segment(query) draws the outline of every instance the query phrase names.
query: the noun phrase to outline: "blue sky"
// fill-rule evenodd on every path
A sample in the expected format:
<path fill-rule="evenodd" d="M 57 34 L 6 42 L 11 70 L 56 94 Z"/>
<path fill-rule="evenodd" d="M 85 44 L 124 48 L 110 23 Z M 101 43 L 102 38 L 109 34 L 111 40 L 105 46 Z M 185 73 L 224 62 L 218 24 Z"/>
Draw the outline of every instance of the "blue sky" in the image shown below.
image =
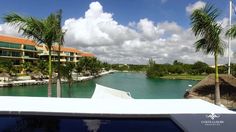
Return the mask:
<path fill-rule="evenodd" d="M 228 16 L 229 0 L 97 0 L 99 1 L 91 0 L 1 0 L 0 9 L 0 16 L 3 17 L 6 13 L 15 12 L 27 16 L 34 16 L 40 18 L 45 18 L 51 13 L 63 8 L 63 20 L 62 27 L 67 31 L 65 37 L 65 46 L 73 47 L 85 51 L 94 53 L 100 60 L 112 63 L 119 63 L 146 64 L 150 58 L 154 59 L 157 63 L 172 63 L 175 59 L 187 63 L 193 63 L 197 61 L 203 61 L 209 64 L 214 64 L 214 60 L 212 56 L 206 56 L 200 52 L 196 53 L 193 44 L 197 40 L 191 30 L 189 17 L 192 11 L 195 9 L 203 7 L 208 1 L 213 4 L 221 11 L 221 15 L 218 19 L 218 22 L 221 23 L 223 28 L 227 26 L 228 22 Z M 0 18 L 0 34 L 3 34 L 17 36 L 21 36 L 14 27 L 12 27 L 5 23 Z M 232 49 L 230 52 L 231 56 L 236 55 L 236 40 L 233 40 Z M 220 63 L 224 64 L 227 63 L 227 51 L 224 57 L 220 57 Z M 236 63 L 236 56 L 231 60 Z M 234 17 L 233 23 L 236 22 Z M 226 41 L 228 39 L 222 38 Z"/>
<path fill-rule="evenodd" d="M 102 4 L 105 11 L 109 12 L 114 14 L 114 19 L 120 23 L 126 25 L 130 22 L 135 21 L 139 21 L 139 19 L 146 18 L 156 22 L 169 21 L 174 21 L 183 26 L 188 28 L 189 24 L 188 14 L 186 14 L 185 7 L 190 3 L 196 2 L 196 0 L 97 0 Z M 88 8 L 89 4 L 95 0 L 1 0 L 0 11 L 1 16 L 10 12 L 16 12 L 24 15 L 28 15 L 40 17 L 46 17 L 50 13 L 55 11 L 59 9 L 63 9 L 63 14 L 64 20 L 73 17 L 78 18 L 84 15 L 84 13 Z M 215 4 L 222 12 L 222 17 L 226 17 L 227 15 L 228 0 L 204 0 Z M 2 19 L 0 21 L 2 24 Z"/>

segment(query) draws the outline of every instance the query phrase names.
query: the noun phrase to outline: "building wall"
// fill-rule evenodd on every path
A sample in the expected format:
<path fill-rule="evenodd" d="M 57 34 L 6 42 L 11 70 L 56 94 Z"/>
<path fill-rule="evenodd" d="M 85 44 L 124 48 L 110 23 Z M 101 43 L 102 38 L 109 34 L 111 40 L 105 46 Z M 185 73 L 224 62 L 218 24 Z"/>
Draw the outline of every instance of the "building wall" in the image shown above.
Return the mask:
<path fill-rule="evenodd" d="M 2 42 L 0 39 L 0 59 L 9 59 L 13 60 L 14 64 L 18 65 L 19 64 L 27 61 L 32 62 L 38 60 L 38 52 L 35 47 L 35 46 L 28 45 L 17 43 Z"/>

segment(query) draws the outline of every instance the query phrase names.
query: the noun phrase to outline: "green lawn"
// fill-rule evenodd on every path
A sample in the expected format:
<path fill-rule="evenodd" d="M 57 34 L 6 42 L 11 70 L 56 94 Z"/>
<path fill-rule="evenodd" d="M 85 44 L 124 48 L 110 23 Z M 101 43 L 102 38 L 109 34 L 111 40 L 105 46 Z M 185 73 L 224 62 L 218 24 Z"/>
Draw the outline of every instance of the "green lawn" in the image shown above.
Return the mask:
<path fill-rule="evenodd" d="M 207 76 L 205 75 L 189 75 L 183 74 L 185 75 L 172 74 L 174 75 L 166 75 L 162 77 L 159 78 L 166 79 L 174 79 L 189 80 L 201 80 Z"/>

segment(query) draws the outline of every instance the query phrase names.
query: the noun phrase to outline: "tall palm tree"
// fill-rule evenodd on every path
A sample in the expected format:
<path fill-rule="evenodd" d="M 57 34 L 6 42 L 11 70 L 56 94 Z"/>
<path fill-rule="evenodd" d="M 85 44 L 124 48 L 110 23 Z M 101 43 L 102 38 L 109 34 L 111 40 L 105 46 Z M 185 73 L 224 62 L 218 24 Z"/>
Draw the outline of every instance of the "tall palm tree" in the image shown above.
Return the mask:
<path fill-rule="evenodd" d="M 58 21 L 57 14 L 52 13 L 45 19 L 38 19 L 33 17 L 29 17 L 21 16 L 15 13 L 12 13 L 5 16 L 3 17 L 4 21 L 9 23 L 12 25 L 19 27 L 19 32 L 22 32 L 22 35 L 26 37 L 31 38 L 37 42 L 38 44 L 42 44 L 42 43 L 46 44 L 49 52 L 48 62 L 49 62 L 48 68 L 49 68 L 48 72 L 49 72 L 48 94 L 48 97 L 51 97 L 52 79 L 52 72 L 51 53 L 51 49 L 53 44 L 58 41 L 58 36 L 62 36 L 60 35 L 58 35 Z"/>
<path fill-rule="evenodd" d="M 57 31 L 58 37 L 57 36 L 58 40 L 57 39 L 58 43 L 58 64 L 57 69 L 58 67 L 57 72 L 58 70 L 57 85 L 57 97 L 61 97 L 62 94 L 61 91 L 62 93 L 61 88 L 61 80 L 60 65 L 60 59 L 61 45 L 65 44 L 64 43 L 64 36 L 65 32 L 62 31 L 61 23 L 62 15 L 62 10 L 60 9 L 57 13 L 56 15 L 58 20 L 58 27 Z"/>
<path fill-rule="evenodd" d="M 216 105 L 220 105 L 220 87 L 219 83 L 218 66 L 218 55 L 223 55 L 224 51 L 224 42 L 221 40 L 220 35 L 222 30 L 221 25 L 216 22 L 216 18 L 220 15 L 218 9 L 211 5 L 207 4 L 206 6 L 200 9 L 195 10 L 191 15 L 191 19 L 192 31 L 196 34 L 194 35 L 200 39 L 194 43 L 197 52 L 198 51 L 202 50 L 201 51 L 206 54 L 210 54 L 214 55 L 215 65 L 215 103 Z"/>

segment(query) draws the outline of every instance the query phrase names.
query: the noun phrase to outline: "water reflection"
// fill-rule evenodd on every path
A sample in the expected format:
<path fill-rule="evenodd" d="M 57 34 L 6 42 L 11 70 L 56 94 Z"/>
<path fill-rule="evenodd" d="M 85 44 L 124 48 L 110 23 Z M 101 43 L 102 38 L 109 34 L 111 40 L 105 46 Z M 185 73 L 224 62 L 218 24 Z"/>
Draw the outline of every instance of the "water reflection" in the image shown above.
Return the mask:
<path fill-rule="evenodd" d="M 156 131 L 175 131 L 179 132 L 182 131 L 173 121 L 167 118 L 145 119 L 128 119 L 124 118 L 120 119 L 116 118 L 103 119 L 95 118 L 87 118 L 67 117 L 49 116 L 51 117 L 45 116 L 23 116 L 19 117 L 19 116 L 14 117 L 10 116 L 0 116 L 0 131 L 7 132 L 58 132 L 56 131 L 63 132 L 112 132 L 129 132 L 133 131 L 137 132 Z"/>
<path fill-rule="evenodd" d="M 101 120 L 83 120 L 87 127 L 88 127 L 88 131 L 93 132 L 97 132 L 99 129 L 101 124 Z"/>

